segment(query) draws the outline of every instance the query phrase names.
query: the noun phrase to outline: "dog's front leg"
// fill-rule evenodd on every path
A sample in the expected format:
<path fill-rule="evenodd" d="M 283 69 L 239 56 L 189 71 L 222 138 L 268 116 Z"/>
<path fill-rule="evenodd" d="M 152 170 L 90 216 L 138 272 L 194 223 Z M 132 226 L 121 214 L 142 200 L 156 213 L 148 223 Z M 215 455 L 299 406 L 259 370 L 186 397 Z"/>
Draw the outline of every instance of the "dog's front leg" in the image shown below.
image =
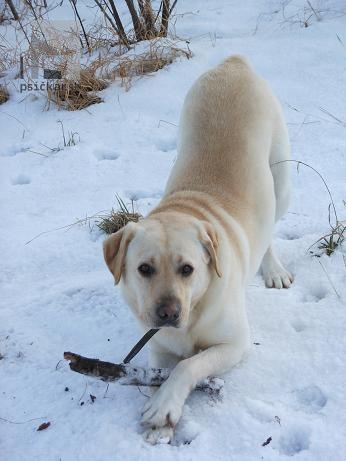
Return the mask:
<path fill-rule="evenodd" d="M 169 443 L 173 435 L 173 430 L 181 416 L 184 403 L 189 394 L 196 386 L 198 382 L 207 377 L 221 374 L 227 371 L 239 362 L 248 348 L 249 343 L 245 341 L 237 343 L 225 343 L 213 346 L 187 359 L 180 361 L 173 370 L 167 381 L 163 383 L 157 391 L 147 402 L 143 409 L 142 416 L 142 424 L 150 427 L 145 434 L 145 438 L 151 443 L 165 442 Z"/>

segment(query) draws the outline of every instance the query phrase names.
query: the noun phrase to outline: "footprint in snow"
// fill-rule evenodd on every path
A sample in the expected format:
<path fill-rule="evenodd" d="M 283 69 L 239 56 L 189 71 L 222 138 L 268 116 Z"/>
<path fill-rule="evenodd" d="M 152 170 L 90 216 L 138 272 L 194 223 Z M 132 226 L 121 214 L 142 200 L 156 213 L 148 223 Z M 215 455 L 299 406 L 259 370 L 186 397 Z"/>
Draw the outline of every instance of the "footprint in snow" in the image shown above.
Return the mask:
<path fill-rule="evenodd" d="M 156 140 L 155 144 L 158 150 L 162 151 L 163 152 L 167 152 L 175 150 L 177 146 L 176 139 L 175 137 L 170 137 L 166 138 L 160 138 Z"/>
<path fill-rule="evenodd" d="M 103 150 L 97 149 L 93 151 L 94 156 L 100 161 L 109 160 L 116 160 L 119 156 L 119 154 L 113 151 L 109 150 Z"/>
<path fill-rule="evenodd" d="M 327 297 L 328 293 L 328 291 L 322 286 L 316 286 L 310 288 L 310 292 L 305 294 L 303 297 L 302 301 L 306 303 L 317 302 L 321 301 L 322 300 Z"/>
<path fill-rule="evenodd" d="M 295 319 L 291 321 L 291 325 L 294 330 L 298 333 L 303 331 L 305 330 L 307 326 L 306 325 L 302 320 L 298 319 Z"/>
<path fill-rule="evenodd" d="M 311 385 L 294 391 L 298 403 L 302 408 L 303 410 L 309 413 L 313 413 L 317 412 L 323 408 L 327 403 L 328 399 L 323 392 L 317 385 Z"/>
<path fill-rule="evenodd" d="M 297 240 L 301 238 L 301 236 L 295 233 L 289 233 L 285 232 L 278 236 L 280 236 L 280 238 L 287 240 Z"/>
<path fill-rule="evenodd" d="M 19 175 L 12 179 L 12 181 L 11 181 L 13 185 L 23 185 L 30 184 L 31 182 L 31 178 L 28 176 L 24 174 L 19 174 Z"/>
<path fill-rule="evenodd" d="M 296 455 L 302 451 L 309 449 L 310 443 L 310 431 L 306 427 L 300 426 L 296 426 L 294 427 L 286 428 L 285 432 L 280 436 L 279 443 L 279 449 L 280 453 L 290 456 Z"/>

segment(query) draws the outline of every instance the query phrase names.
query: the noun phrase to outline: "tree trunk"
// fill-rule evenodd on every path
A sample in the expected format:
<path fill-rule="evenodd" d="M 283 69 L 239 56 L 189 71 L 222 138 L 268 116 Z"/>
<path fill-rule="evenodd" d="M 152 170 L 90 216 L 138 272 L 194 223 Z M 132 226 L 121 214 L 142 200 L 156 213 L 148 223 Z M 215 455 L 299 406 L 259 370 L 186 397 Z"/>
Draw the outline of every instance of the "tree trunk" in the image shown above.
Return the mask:
<path fill-rule="evenodd" d="M 146 38 L 144 32 L 141 22 L 139 18 L 135 7 L 133 3 L 133 0 L 125 0 L 126 3 L 130 12 L 133 24 L 136 37 L 137 40 L 140 41 Z"/>
<path fill-rule="evenodd" d="M 168 23 L 170 12 L 170 0 L 162 0 L 162 17 L 161 22 L 160 35 L 166 37 L 168 32 Z"/>

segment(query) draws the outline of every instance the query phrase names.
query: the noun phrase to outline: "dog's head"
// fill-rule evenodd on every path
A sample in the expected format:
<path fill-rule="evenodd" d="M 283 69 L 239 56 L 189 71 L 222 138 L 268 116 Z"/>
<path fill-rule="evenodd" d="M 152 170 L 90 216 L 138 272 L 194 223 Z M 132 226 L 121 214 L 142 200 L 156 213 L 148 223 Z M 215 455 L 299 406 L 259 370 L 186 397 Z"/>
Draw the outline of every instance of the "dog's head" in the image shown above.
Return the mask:
<path fill-rule="evenodd" d="M 122 282 L 123 292 L 126 300 L 143 325 L 149 328 L 166 326 L 177 327 L 187 327 L 190 311 L 206 291 L 214 272 L 221 278 L 218 260 L 218 243 L 217 236 L 211 224 L 188 217 L 184 218 L 161 216 L 144 219 L 138 223 L 130 223 L 109 237 L 104 243 L 104 257 L 109 269 L 113 275 L 116 283 Z"/>

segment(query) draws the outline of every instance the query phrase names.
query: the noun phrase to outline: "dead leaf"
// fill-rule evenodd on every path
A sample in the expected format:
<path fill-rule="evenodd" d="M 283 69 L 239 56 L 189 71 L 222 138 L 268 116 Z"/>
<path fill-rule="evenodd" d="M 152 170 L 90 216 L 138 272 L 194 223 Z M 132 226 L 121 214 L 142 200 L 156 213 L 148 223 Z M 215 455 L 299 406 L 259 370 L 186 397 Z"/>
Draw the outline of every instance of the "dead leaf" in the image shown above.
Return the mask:
<path fill-rule="evenodd" d="M 37 431 L 41 431 L 46 429 L 52 424 L 49 422 L 45 422 L 41 424 L 37 429 Z"/>
<path fill-rule="evenodd" d="M 266 441 L 262 443 L 262 446 L 266 446 L 267 445 L 272 441 L 272 437 L 269 437 Z"/>

